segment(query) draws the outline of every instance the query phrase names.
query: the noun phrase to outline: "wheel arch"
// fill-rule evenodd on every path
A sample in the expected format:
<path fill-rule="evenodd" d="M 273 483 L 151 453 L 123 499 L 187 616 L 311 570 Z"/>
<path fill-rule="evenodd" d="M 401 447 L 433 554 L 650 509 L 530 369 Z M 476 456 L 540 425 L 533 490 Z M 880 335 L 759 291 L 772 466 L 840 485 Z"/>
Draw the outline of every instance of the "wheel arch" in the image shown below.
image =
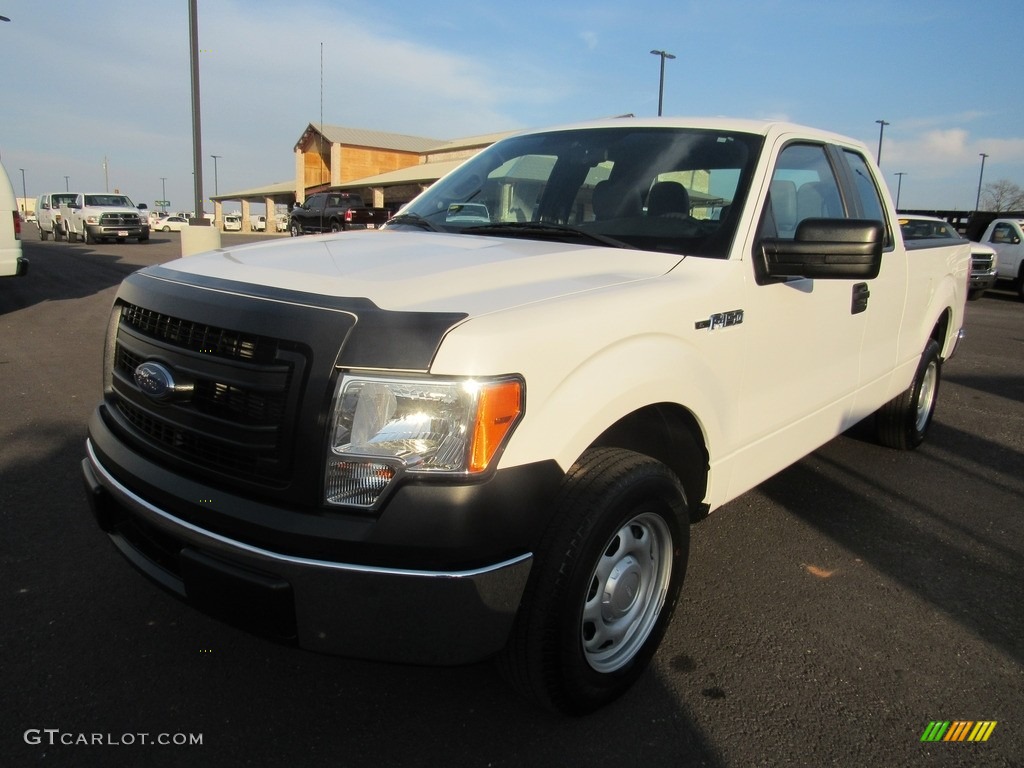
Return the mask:
<path fill-rule="evenodd" d="M 621 418 L 596 438 L 591 447 L 615 447 L 631 450 L 654 458 L 669 467 L 680 480 L 686 493 L 691 523 L 707 516 L 708 507 L 703 501 L 707 492 L 709 465 L 709 455 L 703 433 L 696 418 L 689 410 L 675 403 L 658 403 L 643 407 Z"/>
<path fill-rule="evenodd" d="M 929 337 L 937 342 L 942 352 L 943 359 L 949 357 L 953 342 L 949 340 L 952 317 L 952 311 L 947 307 L 936 320 Z"/>

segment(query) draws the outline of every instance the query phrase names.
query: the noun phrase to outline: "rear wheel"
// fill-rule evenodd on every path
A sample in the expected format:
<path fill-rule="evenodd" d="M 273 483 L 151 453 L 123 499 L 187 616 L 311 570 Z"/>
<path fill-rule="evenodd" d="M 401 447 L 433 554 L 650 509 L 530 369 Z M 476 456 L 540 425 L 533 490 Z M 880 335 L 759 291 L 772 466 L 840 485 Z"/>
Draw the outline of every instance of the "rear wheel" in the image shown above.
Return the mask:
<path fill-rule="evenodd" d="M 931 424 L 936 405 L 941 374 L 940 347 L 934 339 L 930 339 L 922 355 L 913 380 L 909 388 L 886 404 L 876 412 L 876 429 L 879 442 L 886 446 L 902 450 L 910 450 L 919 446 L 923 441 Z"/>
<path fill-rule="evenodd" d="M 1024 301 L 1024 263 L 1022 263 L 1020 269 L 1016 282 L 1016 289 L 1018 297 L 1021 301 Z"/>
<path fill-rule="evenodd" d="M 49 236 L 49 232 L 39 225 L 39 236 L 42 241 L 46 241 Z"/>
<path fill-rule="evenodd" d="M 605 448 L 588 451 L 567 475 L 557 499 L 555 516 L 538 552 L 510 640 L 498 661 L 505 678 L 522 694 L 544 706 L 570 714 L 588 713 L 622 695 L 642 674 L 668 626 L 684 578 L 688 554 L 689 534 L 686 496 L 678 479 L 665 465 L 646 456 L 622 449 Z"/>

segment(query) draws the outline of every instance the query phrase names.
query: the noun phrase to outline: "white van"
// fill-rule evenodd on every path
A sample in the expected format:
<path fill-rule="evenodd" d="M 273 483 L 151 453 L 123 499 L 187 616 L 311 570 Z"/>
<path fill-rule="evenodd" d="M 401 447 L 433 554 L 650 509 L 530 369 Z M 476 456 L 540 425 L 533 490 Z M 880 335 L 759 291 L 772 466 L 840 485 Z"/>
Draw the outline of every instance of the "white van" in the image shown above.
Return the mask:
<path fill-rule="evenodd" d="M 5 168 L 0 163 L 0 277 L 9 276 L 21 276 L 27 273 L 28 261 L 22 256 L 21 233 L 21 220 L 15 195 Z"/>

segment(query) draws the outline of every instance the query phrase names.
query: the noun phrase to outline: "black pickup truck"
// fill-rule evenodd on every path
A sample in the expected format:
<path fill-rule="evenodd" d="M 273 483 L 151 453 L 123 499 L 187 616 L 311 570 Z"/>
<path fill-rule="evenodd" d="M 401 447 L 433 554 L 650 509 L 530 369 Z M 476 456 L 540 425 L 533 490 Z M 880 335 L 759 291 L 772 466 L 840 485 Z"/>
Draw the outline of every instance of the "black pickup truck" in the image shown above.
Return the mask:
<path fill-rule="evenodd" d="M 359 194 L 344 192 L 322 192 L 311 195 L 304 203 L 295 206 L 290 215 L 289 230 L 292 237 L 304 234 L 378 228 L 387 222 L 390 215 L 387 209 L 367 207 Z"/>

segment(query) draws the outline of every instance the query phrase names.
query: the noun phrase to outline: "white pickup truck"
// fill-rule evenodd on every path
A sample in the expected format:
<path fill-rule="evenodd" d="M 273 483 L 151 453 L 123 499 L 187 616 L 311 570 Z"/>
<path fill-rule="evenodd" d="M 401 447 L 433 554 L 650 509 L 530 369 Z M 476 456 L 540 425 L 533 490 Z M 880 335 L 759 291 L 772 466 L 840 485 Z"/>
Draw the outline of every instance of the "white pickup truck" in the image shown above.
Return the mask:
<path fill-rule="evenodd" d="M 1011 281 L 1020 299 L 1024 302 L 1024 219 L 1010 218 L 999 218 L 990 223 L 981 238 L 981 242 L 992 247 L 998 253 L 997 278 Z"/>
<path fill-rule="evenodd" d="M 60 205 L 61 226 L 68 242 L 104 242 L 113 239 L 121 243 L 132 237 L 140 243 L 148 241 L 150 234 L 148 210 L 139 209 L 127 196 L 114 193 L 80 193 L 71 201 Z"/>
<path fill-rule="evenodd" d="M 837 135 L 790 124 L 731 120 L 619 119 L 511 136 L 483 151 L 411 202 L 384 230 L 228 247 L 138 271 L 120 286 L 107 332 L 104 395 L 90 422 L 83 469 L 95 518 L 122 554 L 157 583 L 206 610 L 317 651 L 404 662 L 454 664 L 495 656 L 512 686 L 544 705 L 573 714 L 591 711 L 620 695 L 639 676 L 659 644 L 676 604 L 689 556 L 689 525 L 870 416 L 882 444 L 909 450 L 924 440 L 935 408 L 942 366 L 961 338 L 970 259 L 967 241 L 927 243 L 928 253 L 907 253 L 889 197 L 865 146 Z"/>

